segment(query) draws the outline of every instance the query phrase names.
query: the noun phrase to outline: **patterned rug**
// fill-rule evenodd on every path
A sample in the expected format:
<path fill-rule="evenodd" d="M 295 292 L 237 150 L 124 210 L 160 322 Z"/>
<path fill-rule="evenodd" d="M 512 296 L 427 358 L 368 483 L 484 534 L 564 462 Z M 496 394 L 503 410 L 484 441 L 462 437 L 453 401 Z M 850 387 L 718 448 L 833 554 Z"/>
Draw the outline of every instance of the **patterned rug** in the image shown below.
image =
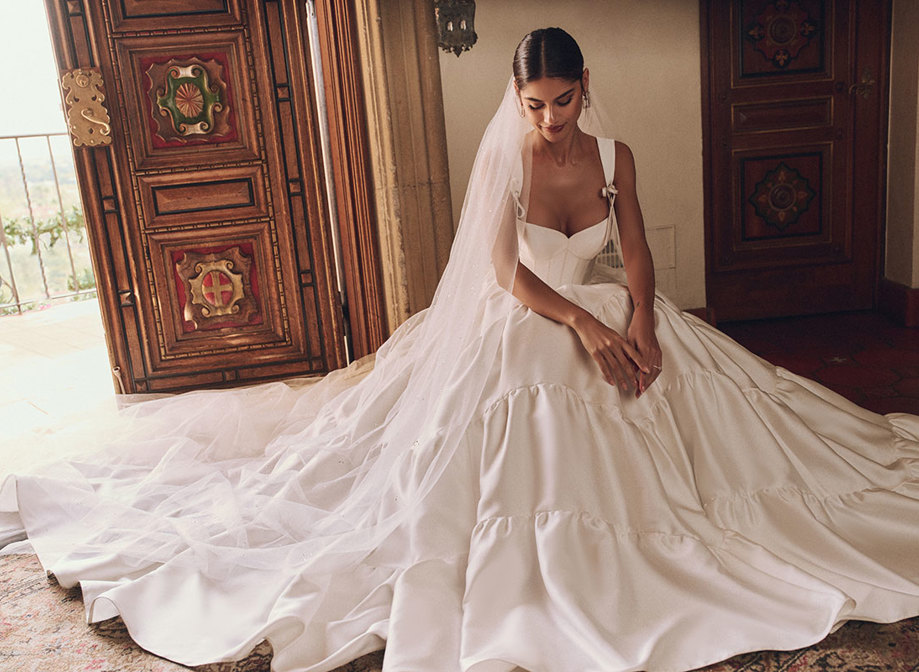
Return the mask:
<path fill-rule="evenodd" d="M 79 589 L 64 589 L 45 573 L 35 555 L 0 556 L 0 672 L 54 672 L 75 671 L 110 672 L 179 672 L 190 669 L 148 654 L 133 643 L 120 619 L 113 619 L 94 625 L 85 625 Z M 919 672 L 919 617 L 887 625 L 851 622 L 813 647 L 787 652 L 759 652 L 742 655 L 706 668 L 704 672 Z M 205 672 L 269 672 L 272 648 L 263 642 L 246 659 L 233 663 L 222 663 L 193 668 Z M 340 668 L 334 672 L 381 672 L 383 653 L 377 651 Z"/>

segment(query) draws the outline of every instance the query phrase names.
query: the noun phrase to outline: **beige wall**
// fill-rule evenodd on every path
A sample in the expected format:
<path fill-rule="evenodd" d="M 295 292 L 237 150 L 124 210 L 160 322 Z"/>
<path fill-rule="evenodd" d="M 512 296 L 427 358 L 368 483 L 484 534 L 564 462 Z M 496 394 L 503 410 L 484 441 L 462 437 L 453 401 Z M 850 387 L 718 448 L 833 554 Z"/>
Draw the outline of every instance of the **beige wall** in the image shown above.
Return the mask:
<path fill-rule="evenodd" d="M 641 200 L 661 290 L 685 308 L 705 305 L 698 0 L 570 0 L 564 3 L 546 0 L 478 0 L 476 16 L 477 45 L 460 57 L 440 53 L 454 217 L 457 221 L 478 142 L 507 82 L 514 48 L 521 37 L 532 28 L 558 25 L 571 32 L 580 43 L 591 72 L 593 93 L 601 94 L 614 122 L 614 136 L 630 144 L 636 157 Z M 910 287 L 919 287 L 919 1 L 893 0 L 893 18 L 885 276 Z"/>
<path fill-rule="evenodd" d="M 919 131 L 919 37 L 919 4 L 914 0 L 894 0 L 891 64 L 891 84 L 888 169 L 887 237 L 885 277 L 909 287 L 919 287 L 919 168 Z"/>
<path fill-rule="evenodd" d="M 698 0 L 568 0 L 477 0 L 475 24 L 479 43 L 460 57 L 442 51 L 440 56 L 454 217 L 458 221 L 467 182 L 479 140 L 500 99 L 509 78 L 514 48 L 527 31 L 540 27 L 561 26 L 579 41 L 591 74 L 591 95 L 600 96 L 613 122 L 613 136 L 629 144 L 636 158 L 639 196 L 654 257 L 659 288 L 684 308 L 705 306 L 704 273 L 699 19 Z"/>

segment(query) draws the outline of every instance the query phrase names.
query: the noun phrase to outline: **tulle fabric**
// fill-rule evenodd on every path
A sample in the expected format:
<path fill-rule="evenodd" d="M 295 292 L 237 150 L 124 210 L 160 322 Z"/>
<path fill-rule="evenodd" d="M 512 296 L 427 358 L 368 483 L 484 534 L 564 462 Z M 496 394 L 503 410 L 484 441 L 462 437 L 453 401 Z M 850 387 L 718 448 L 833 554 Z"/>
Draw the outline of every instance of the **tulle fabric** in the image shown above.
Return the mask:
<path fill-rule="evenodd" d="M 244 569 L 340 568 L 358 562 L 413 513 L 450 462 L 485 387 L 487 372 L 473 365 L 469 352 L 485 357 L 481 335 L 517 303 L 509 293 L 517 263 L 516 226 L 508 188 L 528 126 L 519 113 L 511 81 L 484 136 L 475 160 L 452 253 L 430 307 L 379 350 L 374 367 L 358 387 L 341 393 L 334 403 L 300 402 L 279 426 L 275 413 L 250 412 L 242 398 L 233 400 L 238 407 L 216 410 L 210 419 L 161 427 L 152 418 L 156 404 L 132 412 L 131 439 L 117 438 L 107 458 L 137 472 L 136 496 L 157 506 L 163 517 L 138 516 L 133 505 L 111 507 L 85 515 L 87 528 L 79 532 L 86 553 L 108 549 L 117 528 L 121 556 L 140 565 L 177 558 L 214 578 L 225 579 Z M 246 465 L 232 462 L 255 454 L 273 456 L 277 465 L 261 465 L 259 473 L 248 473 Z M 168 455 L 156 456 L 146 437 L 176 436 Z M 292 460 L 307 465 L 296 484 L 285 480 Z M 333 375 L 316 395 L 333 397 L 341 377 Z M 408 462 L 415 476 L 412 482 L 395 485 Z M 185 501 L 192 483 L 202 491 L 197 501 Z M 164 481 L 165 464 L 180 467 Z M 222 404 L 204 394 L 199 403 Z M 295 435 L 296 455 L 286 451 Z M 139 422 L 149 416 L 152 428 Z"/>

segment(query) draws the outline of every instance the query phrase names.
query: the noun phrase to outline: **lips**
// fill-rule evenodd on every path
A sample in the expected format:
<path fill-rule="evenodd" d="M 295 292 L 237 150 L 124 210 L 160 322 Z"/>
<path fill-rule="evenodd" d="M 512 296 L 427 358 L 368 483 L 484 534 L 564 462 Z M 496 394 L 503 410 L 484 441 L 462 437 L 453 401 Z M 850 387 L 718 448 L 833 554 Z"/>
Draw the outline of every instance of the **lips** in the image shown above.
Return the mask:
<path fill-rule="evenodd" d="M 564 124 L 560 125 L 543 127 L 546 132 L 554 134 L 560 132 L 564 128 Z"/>

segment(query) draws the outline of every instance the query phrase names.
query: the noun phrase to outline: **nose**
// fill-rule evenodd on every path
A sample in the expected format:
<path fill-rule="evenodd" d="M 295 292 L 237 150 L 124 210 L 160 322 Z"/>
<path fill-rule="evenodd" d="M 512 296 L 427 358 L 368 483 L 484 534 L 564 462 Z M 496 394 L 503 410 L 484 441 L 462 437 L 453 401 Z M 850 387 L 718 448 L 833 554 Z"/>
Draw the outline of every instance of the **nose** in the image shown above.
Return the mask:
<path fill-rule="evenodd" d="M 555 121 L 557 118 L 557 111 L 554 105 L 549 104 L 545 106 L 544 121 L 547 125 L 554 125 Z"/>

